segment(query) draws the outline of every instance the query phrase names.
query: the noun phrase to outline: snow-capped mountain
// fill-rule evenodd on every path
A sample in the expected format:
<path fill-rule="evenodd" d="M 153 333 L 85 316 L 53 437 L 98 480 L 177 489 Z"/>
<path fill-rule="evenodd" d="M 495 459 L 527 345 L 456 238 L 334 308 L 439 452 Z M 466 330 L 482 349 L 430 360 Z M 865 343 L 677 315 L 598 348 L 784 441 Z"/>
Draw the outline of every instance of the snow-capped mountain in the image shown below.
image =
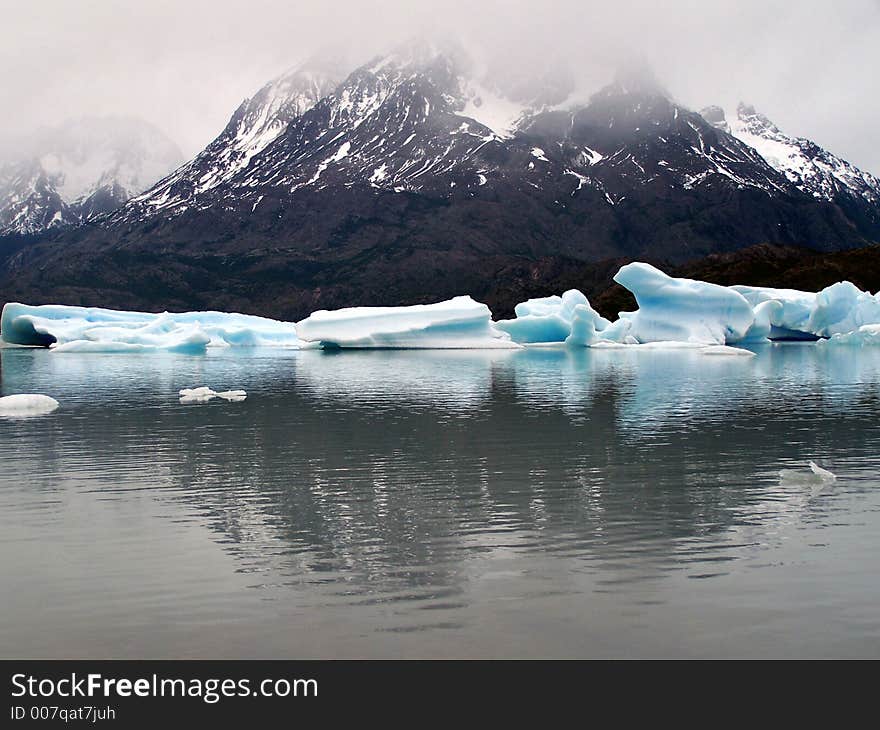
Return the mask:
<path fill-rule="evenodd" d="M 191 208 L 237 210 L 250 216 L 263 204 L 297 199 L 308 193 L 338 186 L 456 198 L 475 194 L 476 188 L 514 188 L 520 193 L 543 191 L 565 207 L 586 185 L 611 206 L 623 199 L 628 191 L 663 188 L 689 189 L 725 185 L 756 188 L 771 194 L 785 194 L 792 187 L 751 148 L 727 133 L 720 133 L 697 114 L 674 103 L 649 76 L 629 75 L 601 90 L 584 105 L 569 107 L 565 104 L 572 87 L 565 83 L 521 83 L 507 90 L 478 72 L 465 54 L 434 45 L 410 45 L 358 68 L 330 91 L 330 77 L 322 90 L 312 74 L 299 70 L 282 78 L 294 111 L 275 120 L 263 102 L 243 104 L 221 136 L 192 162 L 126 206 L 112 220 L 133 224 L 161 211 L 166 219 Z M 254 99 L 278 99 L 275 81 Z M 262 125 L 244 123 L 251 113 Z M 270 132 L 262 133 L 268 119 Z"/>
<path fill-rule="evenodd" d="M 21 143 L 16 158 L 0 165 L 0 235 L 10 233 L 34 233 L 53 227 L 81 223 L 118 207 L 135 194 L 139 193 L 182 162 L 182 153 L 160 130 L 142 120 L 114 117 L 86 117 L 57 127 L 39 130 Z"/>
<path fill-rule="evenodd" d="M 291 70 L 271 81 L 239 106 L 222 132 L 195 158 L 159 182 L 145 194 L 134 199 L 130 208 L 138 210 L 138 215 L 161 213 L 165 216 L 173 216 L 185 212 L 190 206 L 205 207 L 205 194 L 232 178 L 239 172 L 247 168 L 251 160 L 287 129 L 288 124 L 311 108 L 337 85 L 343 76 L 334 63 L 324 60 L 309 62 L 303 66 Z"/>
<path fill-rule="evenodd" d="M 513 80 L 482 66 L 455 47 L 414 42 L 342 74 L 309 64 L 279 77 L 238 108 L 224 131 L 200 155 L 113 213 L 42 248 L 18 251 L 9 260 L 15 297 L 27 299 L 31 271 L 39 270 L 40 286 L 57 275 L 83 299 L 96 287 L 89 275 L 98 265 L 102 274 L 99 303 L 143 308 L 153 298 L 164 307 L 236 309 L 292 319 L 321 307 L 434 301 L 467 291 L 479 297 L 569 275 L 572 271 L 610 259 L 683 261 L 763 243 L 837 250 L 880 241 L 879 207 L 866 194 L 861 203 L 813 195 L 752 144 L 740 129 L 707 111 L 704 116 L 679 104 L 647 72 L 629 72 L 581 102 L 565 73 Z"/>
<path fill-rule="evenodd" d="M 56 189 L 51 178 L 40 164 L 38 159 L 30 159 L 0 166 L 0 235 L 7 233 L 32 234 L 66 222 L 71 219 L 69 208 Z"/>
<path fill-rule="evenodd" d="M 159 211 L 168 219 L 192 208 L 200 210 L 249 202 L 252 213 L 269 190 L 289 196 L 301 189 L 324 189 L 331 179 L 338 184 L 396 191 L 435 187 L 439 170 L 481 181 L 483 163 L 474 163 L 474 155 L 488 144 L 508 142 L 526 117 L 566 97 L 565 86 L 522 83 L 508 94 L 470 74 L 470 60 L 457 48 L 443 50 L 435 44 L 408 43 L 386 57 L 378 58 L 346 76 L 307 64 L 269 83 L 236 111 L 226 129 L 195 159 L 134 200 L 113 219 L 133 223 Z"/>
<path fill-rule="evenodd" d="M 824 149 L 809 139 L 786 135 L 771 121 L 752 106 L 740 102 L 737 108 L 735 118 L 728 122 L 723 110 L 716 106 L 703 110 L 703 115 L 718 128 L 730 133 L 754 149 L 773 167 L 781 173 L 800 190 L 818 199 L 833 201 L 842 196 L 860 199 L 872 206 L 880 206 L 880 179 L 859 169 L 854 165 Z"/>

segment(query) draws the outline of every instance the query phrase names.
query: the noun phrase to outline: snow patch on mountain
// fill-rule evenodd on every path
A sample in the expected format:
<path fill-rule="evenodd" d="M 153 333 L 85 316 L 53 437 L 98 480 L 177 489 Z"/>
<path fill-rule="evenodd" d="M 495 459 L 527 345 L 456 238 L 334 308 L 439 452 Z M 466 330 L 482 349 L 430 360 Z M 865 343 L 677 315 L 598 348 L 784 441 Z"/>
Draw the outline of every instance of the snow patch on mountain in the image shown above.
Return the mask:
<path fill-rule="evenodd" d="M 22 142 L 15 158 L 0 165 L 0 234 L 17 233 L 35 233 L 52 227 L 83 222 L 114 209 L 133 195 L 139 193 L 183 161 L 182 152 L 161 131 L 143 120 L 119 117 L 86 117 L 54 127 L 38 130 Z"/>
<path fill-rule="evenodd" d="M 720 107 L 708 107 L 703 110 L 703 116 L 717 128 L 727 131 L 757 151 L 772 167 L 780 172 L 801 191 L 818 199 L 833 200 L 841 193 L 863 199 L 874 206 L 880 203 L 880 179 L 859 169 L 845 160 L 829 152 L 806 138 L 792 137 L 784 133 L 770 120 L 750 105 L 739 103 L 735 118 L 728 120 Z"/>

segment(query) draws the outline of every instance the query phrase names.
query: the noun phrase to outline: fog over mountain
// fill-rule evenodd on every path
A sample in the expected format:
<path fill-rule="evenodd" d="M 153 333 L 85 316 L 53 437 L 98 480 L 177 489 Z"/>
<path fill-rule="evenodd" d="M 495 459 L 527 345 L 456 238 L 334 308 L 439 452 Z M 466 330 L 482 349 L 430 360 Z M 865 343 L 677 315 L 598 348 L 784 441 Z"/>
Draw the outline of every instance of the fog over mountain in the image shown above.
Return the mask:
<path fill-rule="evenodd" d="M 880 171 L 880 151 L 876 131 L 880 123 L 880 102 L 872 80 L 880 55 L 880 4 L 875 0 L 789 3 L 783 0 L 714 4 L 690 1 L 609 3 L 586 0 L 489 0 L 480 4 L 455 0 L 438 3 L 413 3 L 402 0 L 342 0 L 331 4 L 253 0 L 245 5 L 224 0 L 135 4 L 96 0 L 71 3 L 36 0 L 27 4 L 1 0 L 3 23 L 0 27 L 0 90 L 7 112 L 0 120 L 0 157 L 34 126 L 52 126 L 66 119 L 90 115 L 122 114 L 145 119 L 166 132 L 189 156 L 197 154 L 226 124 L 230 111 L 267 81 L 324 48 L 343 48 L 355 63 L 409 36 L 427 32 L 456 36 L 481 62 L 512 77 L 548 68 L 566 67 L 586 96 L 605 84 L 618 66 L 642 61 L 651 66 L 676 99 L 693 109 L 716 103 L 732 111 L 741 99 L 756 106 L 782 128 L 810 138 L 868 171 Z"/>

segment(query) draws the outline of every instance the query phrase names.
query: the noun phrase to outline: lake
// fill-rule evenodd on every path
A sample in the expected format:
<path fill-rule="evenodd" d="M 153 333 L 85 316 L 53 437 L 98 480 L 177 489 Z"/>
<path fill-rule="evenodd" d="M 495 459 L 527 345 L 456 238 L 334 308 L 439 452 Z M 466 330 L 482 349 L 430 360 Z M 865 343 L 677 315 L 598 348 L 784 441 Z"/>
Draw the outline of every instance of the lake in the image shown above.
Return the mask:
<path fill-rule="evenodd" d="M 50 394 L 62 404 L 53 414 L 23 419 L 0 418 L 0 657 L 253 658 L 258 657 L 879 657 L 880 633 L 880 348 L 850 349 L 792 343 L 761 346 L 754 358 L 703 356 L 699 352 L 541 349 L 522 351 L 321 351 L 218 349 L 201 356 L 52 353 L 41 349 L 2 349 L 2 395 L 26 392 Z M 180 404 L 177 390 L 199 385 L 248 391 L 246 401 Z M 809 470 L 808 459 L 837 474 L 835 483 L 822 482 Z"/>

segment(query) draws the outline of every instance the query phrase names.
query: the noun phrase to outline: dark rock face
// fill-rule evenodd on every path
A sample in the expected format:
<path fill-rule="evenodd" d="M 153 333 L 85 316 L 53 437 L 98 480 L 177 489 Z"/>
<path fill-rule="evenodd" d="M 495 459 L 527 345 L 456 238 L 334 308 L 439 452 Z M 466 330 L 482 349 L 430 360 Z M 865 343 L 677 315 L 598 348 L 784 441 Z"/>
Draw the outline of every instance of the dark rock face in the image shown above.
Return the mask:
<path fill-rule="evenodd" d="M 221 135 L 200 156 L 115 212 L 77 229 L 53 233 L 25 245 L 6 243 L 0 300 L 51 301 L 151 310 L 212 308 L 296 319 L 322 307 L 424 303 L 467 292 L 490 303 L 498 315 L 508 315 L 516 301 L 576 286 L 601 297 L 619 264 L 635 259 L 661 263 L 668 268 L 761 244 L 819 253 L 866 246 L 880 239 L 873 222 L 879 209 L 864 196 L 817 196 L 776 168 L 744 140 L 730 133 L 722 115 L 708 112 L 708 119 L 675 103 L 650 79 L 621 78 L 580 106 L 567 109 L 546 106 L 543 98 L 519 90 L 515 103 L 453 55 L 419 48 L 368 62 L 337 84 L 329 74 L 296 72 L 241 106 Z"/>

